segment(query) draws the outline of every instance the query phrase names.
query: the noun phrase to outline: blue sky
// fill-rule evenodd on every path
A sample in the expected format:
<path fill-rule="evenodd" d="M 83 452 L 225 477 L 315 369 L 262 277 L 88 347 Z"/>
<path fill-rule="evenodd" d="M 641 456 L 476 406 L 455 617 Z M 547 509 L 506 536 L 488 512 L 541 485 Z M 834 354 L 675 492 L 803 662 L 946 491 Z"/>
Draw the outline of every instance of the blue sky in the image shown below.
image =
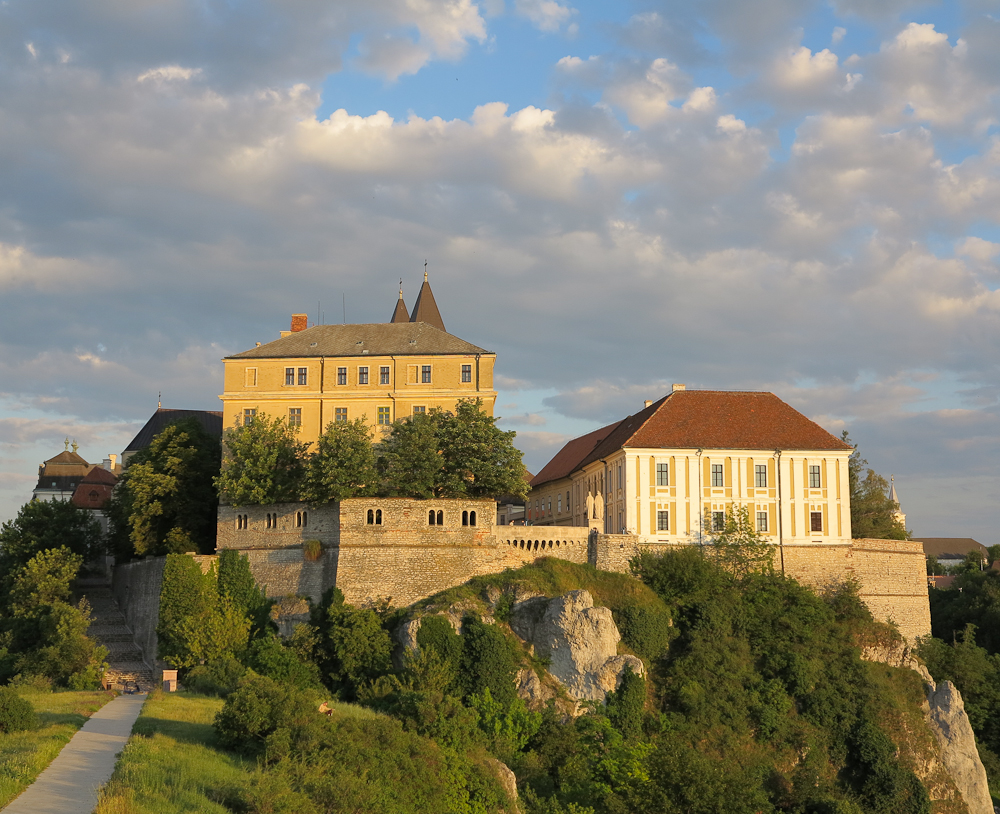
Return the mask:
<path fill-rule="evenodd" d="M 498 354 L 499 410 L 536 472 L 567 438 L 633 412 L 680 381 L 693 388 L 770 390 L 836 434 L 846 428 L 878 472 L 893 475 L 914 533 L 1000 542 L 999 368 L 1000 364 L 1000 10 L 995 2 L 908 3 L 904 0 L 797 0 L 574 2 L 570 0 L 347 0 L 297 3 L 176 0 L 113 2 L 6 0 L 0 13 L 0 519 L 11 517 L 30 494 L 39 464 L 74 437 L 90 461 L 120 451 L 157 405 L 214 409 L 221 386 L 221 357 L 277 336 L 293 312 L 324 310 L 327 320 L 379 321 L 389 318 L 400 276 L 412 302 L 426 260 L 448 330 Z"/>

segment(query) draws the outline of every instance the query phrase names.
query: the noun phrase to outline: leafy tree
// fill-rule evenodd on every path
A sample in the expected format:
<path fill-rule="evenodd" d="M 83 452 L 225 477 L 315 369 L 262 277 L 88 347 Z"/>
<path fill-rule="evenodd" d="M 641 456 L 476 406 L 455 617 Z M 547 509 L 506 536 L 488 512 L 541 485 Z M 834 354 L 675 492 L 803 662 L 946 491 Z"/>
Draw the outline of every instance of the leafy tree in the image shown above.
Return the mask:
<path fill-rule="evenodd" d="M 927 575 L 945 575 L 945 566 L 941 565 L 935 555 L 928 555 L 926 558 L 926 571 Z"/>
<path fill-rule="evenodd" d="M 82 557 L 63 547 L 41 551 L 16 573 L 7 600 L 8 615 L 4 620 L 6 652 L 0 660 L 0 678 L 6 679 L 16 674 L 45 676 L 60 685 L 76 689 L 96 687 L 102 675 L 107 651 L 85 635 L 91 618 L 89 607 L 84 600 L 75 606 L 70 604 L 71 584 L 82 564 Z"/>
<path fill-rule="evenodd" d="M 318 440 L 317 449 L 310 455 L 301 494 L 302 499 L 314 505 L 356 497 L 370 496 L 376 493 L 378 485 L 375 457 L 372 445 L 372 431 L 362 417 L 352 421 L 330 422 Z"/>
<path fill-rule="evenodd" d="M 890 486 L 887 480 L 868 467 L 868 462 L 860 456 L 856 444 L 849 459 L 848 468 L 851 505 L 852 536 L 856 539 L 864 538 L 909 540 L 910 535 L 896 515 L 899 505 L 889 498 Z M 842 439 L 847 443 L 851 443 L 846 429 L 842 434 Z"/>
<path fill-rule="evenodd" d="M 438 412 L 420 413 L 393 422 L 388 434 L 377 447 L 378 466 L 382 479 L 381 491 L 385 496 L 396 497 L 430 498 L 435 496 L 435 488 L 442 465 L 442 460 L 438 450 L 437 431 Z"/>
<path fill-rule="evenodd" d="M 757 530 L 750 516 L 749 510 L 745 505 L 736 506 L 730 505 L 725 514 L 723 526 L 709 533 L 709 542 L 718 563 L 726 570 L 738 578 L 744 578 L 753 573 L 771 572 L 773 568 L 774 546 L 768 542 L 767 538 Z M 711 515 L 707 509 L 705 528 L 711 528 Z"/>
<path fill-rule="evenodd" d="M 237 424 L 224 433 L 224 453 L 221 471 L 215 482 L 222 502 L 236 507 L 297 501 L 300 496 L 299 491 L 306 470 L 305 457 L 307 445 L 297 439 L 298 427 L 290 425 L 284 417 L 271 418 L 265 414 L 258 414 L 249 425 Z"/>
<path fill-rule="evenodd" d="M 91 513 L 74 505 L 70 502 L 33 500 L 21 507 L 15 519 L 4 523 L 0 531 L 0 574 L 11 576 L 42 551 L 64 547 L 81 558 L 81 562 L 86 562 L 102 550 L 102 543 L 100 525 Z"/>
<path fill-rule="evenodd" d="M 482 695 L 488 690 L 495 701 L 505 707 L 509 707 L 516 697 L 515 673 L 519 665 L 519 658 L 512 641 L 495 625 L 488 625 L 470 613 L 463 620 L 463 632 L 464 646 L 461 664 L 461 671 L 467 696 Z"/>
<path fill-rule="evenodd" d="M 217 575 L 217 587 L 219 595 L 230 602 L 244 616 L 251 620 L 255 634 L 264 631 L 268 625 L 270 604 L 262 588 L 258 585 L 251 572 L 248 557 L 240 552 L 232 549 L 224 549 L 219 554 Z"/>
<path fill-rule="evenodd" d="M 496 497 L 504 494 L 525 495 L 528 489 L 521 454 L 513 444 L 514 432 L 503 432 L 495 426 L 495 419 L 484 413 L 481 399 L 459 401 L 454 413 L 436 410 L 395 421 L 388 435 L 377 447 L 378 465 L 383 477 L 382 494 L 421 498 L 440 497 Z"/>
<path fill-rule="evenodd" d="M 442 467 L 436 486 L 436 493 L 442 496 L 453 497 L 495 498 L 503 495 L 526 496 L 528 488 L 521 452 L 513 445 L 514 431 L 501 431 L 496 426 L 496 419 L 486 414 L 482 408 L 482 399 L 459 401 L 454 413 L 444 413 L 439 417 L 437 430 L 438 442 L 442 457 Z"/>
<path fill-rule="evenodd" d="M 114 531 L 116 551 L 121 554 L 142 556 L 191 551 L 211 552 L 215 549 L 218 498 L 213 482 L 220 472 L 221 449 L 218 439 L 208 433 L 196 419 L 188 418 L 171 423 L 155 437 L 149 446 L 132 457 L 115 490 L 109 511 Z"/>
<path fill-rule="evenodd" d="M 180 666 L 189 661 L 190 648 L 182 632 L 186 619 L 206 620 L 214 611 L 218 601 L 218 593 L 211 574 L 204 574 L 199 564 L 189 555 L 172 553 L 167 555 L 161 586 L 157 627 L 158 647 L 158 656 Z"/>

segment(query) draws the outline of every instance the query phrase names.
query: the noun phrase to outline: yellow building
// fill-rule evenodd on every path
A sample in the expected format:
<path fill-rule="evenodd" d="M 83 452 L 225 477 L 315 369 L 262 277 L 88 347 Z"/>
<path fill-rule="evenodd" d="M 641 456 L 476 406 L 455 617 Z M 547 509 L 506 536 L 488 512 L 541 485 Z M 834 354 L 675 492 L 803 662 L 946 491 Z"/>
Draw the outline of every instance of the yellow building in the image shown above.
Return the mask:
<path fill-rule="evenodd" d="M 528 523 L 540 525 L 588 526 L 602 533 L 632 533 L 649 543 L 699 542 L 720 523 L 731 506 L 745 506 L 757 530 L 782 545 L 828 544 L 851 540 L 848 459 L 853 449 L 768 392 L 687 391 L 683 385 L 674 385 L 673 392 L 635 414 L 570 442 L 533 478 L 527 503 Z"/>
<path fill-rule="evenodd" d="M 447 333 L 426 277 L 411 316 L 407 315 L 401 292 L 390 323 L 308 326 L 305 315 L 292 315 L 291 331 L 284 331 L 279 339 L 224 359 L 223 426 L 250 422 L 256 414 L 285 417 L 300 428 L 300 439 L 312 444 L 330 422 L 362 418 L 375 427 L 390 425 L 394 420 L 436 408 L 452 411 L 459 400 L 482 398 L 484 411 L 492 416 L 496 395 L 493 385 L 494 354 Z"/>

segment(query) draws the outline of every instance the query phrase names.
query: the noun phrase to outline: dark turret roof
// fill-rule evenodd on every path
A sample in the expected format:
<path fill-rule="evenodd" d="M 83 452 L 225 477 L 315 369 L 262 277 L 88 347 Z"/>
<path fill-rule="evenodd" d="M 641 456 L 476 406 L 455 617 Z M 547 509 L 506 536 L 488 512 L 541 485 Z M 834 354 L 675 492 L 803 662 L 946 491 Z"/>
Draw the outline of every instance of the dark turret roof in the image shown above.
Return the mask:
<path fill-rule="evenodd" d="M 399 295 L 390 323 L 404 323 L 409 322 L 409 315 L 403 299 L 403 295 L 402 288 L 400 288 Z"/>
<path fill-rule="evenodd" d="M 432 292 L 425 271 L 425 278 L 420 290 L 412 313 L 410 317 L 410 322 L 415 323 L 425 322 L 441 331 L 446 331 L 444 324 Z"/>

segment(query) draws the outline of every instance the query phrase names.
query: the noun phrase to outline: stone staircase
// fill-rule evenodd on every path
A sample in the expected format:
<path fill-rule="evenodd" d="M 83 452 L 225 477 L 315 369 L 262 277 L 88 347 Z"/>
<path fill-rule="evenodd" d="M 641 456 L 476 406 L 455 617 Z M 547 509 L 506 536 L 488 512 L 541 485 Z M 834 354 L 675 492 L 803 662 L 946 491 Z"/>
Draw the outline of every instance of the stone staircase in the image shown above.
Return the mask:
<path fill-rule="evenodd" d="M 132 633 L 112 594 L 110 582 L 103 580 L 80 580 L 76 586 L 77 593 L 86 598 L 91 607 L 92 620 L 86 634 L 108 649 L 107 663 L 108 667 L 104 679 L 105 686 L 119 690 L 138 684 L 142 691 L 149 691 L 155 686 L 153 670 L 144 662 L 142 652 L 134 642 Z"/>

